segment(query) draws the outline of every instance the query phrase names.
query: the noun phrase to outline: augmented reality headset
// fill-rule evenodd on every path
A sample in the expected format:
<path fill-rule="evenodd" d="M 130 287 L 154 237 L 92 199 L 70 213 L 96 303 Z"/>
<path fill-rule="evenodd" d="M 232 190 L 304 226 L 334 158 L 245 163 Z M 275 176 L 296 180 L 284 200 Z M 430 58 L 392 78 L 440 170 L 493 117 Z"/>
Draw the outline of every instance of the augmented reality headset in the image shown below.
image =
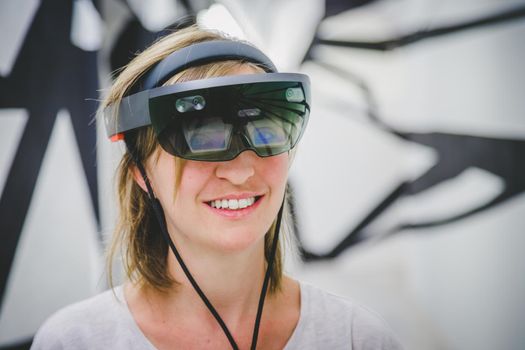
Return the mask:
<path fill-rule="evenodd" d="M 104 112 L 107 134 L 113 141 L 120 140 L 126 132 L 151 124 L 162 148 L 172 155 L 186 159 L 205 161 L 224 161 L 232 159 L 245 150 L 252 150 L 261 157 L 273 156 L 291 150 L 300 139 L 307 124 L 310 110 L 310 80 L 305 74 L 276 73 L 276 68 L 267 56 L 253 46 L 240 42 L 219 40 L 197 43 L 174 52 L 160 62 L 133 87 L 136 92 L 124 97 L 118 105 L 109 105 Z M 254 63 L 262 67 L 268 73 L 223 76 L 177 83 L 173 85 L 160 86 L 175 74 L 187 68 L 225 60 L 237 60 Z"/>

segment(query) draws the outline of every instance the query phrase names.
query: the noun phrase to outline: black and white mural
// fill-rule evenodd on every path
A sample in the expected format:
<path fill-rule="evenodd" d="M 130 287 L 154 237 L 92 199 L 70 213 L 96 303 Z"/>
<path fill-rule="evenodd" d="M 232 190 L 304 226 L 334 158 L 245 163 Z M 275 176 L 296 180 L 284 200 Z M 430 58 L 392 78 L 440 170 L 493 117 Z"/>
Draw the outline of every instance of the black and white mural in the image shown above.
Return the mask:
<path fill-rule="evenodd" d="M 306 263 L 298 264 L 295 272 L 303 278 L 330 287 L 334 292 L 352 296 L 376 308 L 388 319 L 409 349 L 522 349 L 525 343 L 519 324 L 523 323 L 525 280 L 524 276 L 525 260 L 520 248 L 525 242 L 525 188 L 525 101 L 522 97 L 525 86 L 525 70 L 521 62 L 525 57 L 525 23 L 523 2 L 490 2 L 376 1 L 326 17 L 319 24 L 303 68 L 315 80 L 315 114 L 297 157 L 293 176 L 296 192 L 299 232 Z"/>
<path fill-rule="evenodd" d="M 99 197 L 97 174 L 96 128 L 93 120 L 98 98 L 97 47 L 102 38 L 97 36 L 98 13 L 93 3 L 85 1 L 11 1 L 2 3 L 0 13 L 2 44 L 0 68 L 0 190 L 0 230 L 2 237 L 0 248 L 0 291 L 1 303 L 0 326 L 0 346 L 29 343 L 36 329 L 48 315 L 62 305 L 93 293 L 99 276 L 100 235 Z M 93 27 L 91 31 L 85 31 L 86 26 Z"/>
<path fill-rule="evenodd" d="M 136 1 L 132 0 L 19 0 L 0 3 L 0 235 L 0 349 L 27 349 L 38 326 L 56 309 L 106 289 L 103 252 L 115 218 L 113 172 L 120 150 L 106 141 L 103 128 L 95 119 L 97 104 L 110 80 L 110 72 L 126 64 L 133 56 L 167 28 L 171 30 L 195 21 L 252 41 L 269 54 L 282 71 L 299 70 L 312 76 L 314 109 L 291 173 L 299 255 L 287 261 L 289 274 L 368 305 L 384 316 L 408 349 L 520 349 L 524 348 L 525 276 L 525 162 L 525 1 L 342 0 L 183 0 Z"/>

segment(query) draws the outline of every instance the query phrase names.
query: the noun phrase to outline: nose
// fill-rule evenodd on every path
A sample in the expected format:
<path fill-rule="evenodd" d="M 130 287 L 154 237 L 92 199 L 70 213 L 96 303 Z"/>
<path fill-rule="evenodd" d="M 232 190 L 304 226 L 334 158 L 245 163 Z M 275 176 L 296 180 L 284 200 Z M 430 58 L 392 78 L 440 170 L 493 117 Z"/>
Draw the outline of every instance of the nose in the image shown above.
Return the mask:
<path fill-rule="evenodd" d="M 255 163 L 259 157 L 252 150 L 248 150 L 241 153 L 235 158 L 232 160 L 218 163 L 218 165 L 215 172 L 217 177 L 223 179 L 227 180 L 235 185 L 240 185 L 244 183 L 251 177 L 255 174 Z"/>

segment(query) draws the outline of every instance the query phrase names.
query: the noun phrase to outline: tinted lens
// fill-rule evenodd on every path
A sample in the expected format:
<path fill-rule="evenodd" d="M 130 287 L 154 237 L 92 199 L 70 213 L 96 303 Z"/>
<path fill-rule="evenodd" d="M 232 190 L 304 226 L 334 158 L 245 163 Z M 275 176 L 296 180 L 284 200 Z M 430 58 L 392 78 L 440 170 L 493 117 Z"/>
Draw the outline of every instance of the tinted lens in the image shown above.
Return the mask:
<path fill-rule="evenodd" d="M 309 95 L 300 82 L 263 82 L 214 87 L 205 89 L 197 89 L 181 93 L 160 96 L 150 100 L 150 110 L 151 120 L 161 145 L 169 153 L 186 159 L 210 161 L 224 161 L 233 159 L 243 150 L 252 150 L 262 157 L 275 155 L 288 151 L 295 146 L 301 136 L 308 119 L 309 105 L 305 96 Z M 204 101 L 200 110 L 193 108 L 180 108 L 181 102 L 193 96 L 198 96 Z"/>
<path fill-rule="evenodd" d="M 247 123 L 246 128 L 250 143 L 256 148 L 269 146 L 272 147 L 279 146 L 281 147 L 286 145 L 289 139 L 287 130 L 285 128 L 285 122 L 276 118 L 266 118 Z"/>
<path fill-rule="evenodd" d="M 231 124 L 225 124 L 221 118 L 207 117 L 202 118 L 193 118 L 185 120 L 182 124 L 182 127 L 185 139 L 190 150 L 195 153 L 225 151 L 229 146 L 229 142 L 231 138 L 232 126 Z"/>

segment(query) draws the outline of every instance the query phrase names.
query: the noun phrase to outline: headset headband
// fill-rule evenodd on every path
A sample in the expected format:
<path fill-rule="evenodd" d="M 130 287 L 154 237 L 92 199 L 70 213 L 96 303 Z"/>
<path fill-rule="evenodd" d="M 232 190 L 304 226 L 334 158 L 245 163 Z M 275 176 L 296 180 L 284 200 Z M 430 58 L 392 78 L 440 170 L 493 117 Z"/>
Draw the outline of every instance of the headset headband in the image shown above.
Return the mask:
<path fill-rule="evenodd" d="M 151 95 L 160 89 L 164 92 L 162 85 L 174 75 L 188 68 L 214 62 L 229 60 L 236 60 L 254 63 L 259 65 L 268 73 L 276 73 L 277 69 L 270 59 L 263 53 L 252 45 L 240 41 L 222 40 L 215 40 L 196 43 L 173 52 L 152 67 L 139 81 L 135 83 L 118 105 L 110 105 L 104 110 L 107 133 L 112 138 L 119 139 L 123 138 L 122 132 L 150 124 L 148 101 Z M 184 82 L 182 86 L 194 84 L 200 87 L 203 82 Z M 119 117 L 114 115 L 115 107 L 119 110 Z M 177 89 L 178 87 L 173 86 L 167 89 Z"/>
<path fill-rule="evenodd" d="M 190 67 L 196 66 L 219 61 L 232 60 L 239 60 L 251 62 L 261 65 L 264 70 L 269 73 L 278 72 L 272 61 L 264 54 L 259 50 L 253 46 L 239 41 L 223 40 L 215 40 L 196 43 L 173 52 L 158 63 L 149 71 L 142 81 L 140 90 L 145 90 L 154 88 L 162 85 L 174 75 Z"/>

